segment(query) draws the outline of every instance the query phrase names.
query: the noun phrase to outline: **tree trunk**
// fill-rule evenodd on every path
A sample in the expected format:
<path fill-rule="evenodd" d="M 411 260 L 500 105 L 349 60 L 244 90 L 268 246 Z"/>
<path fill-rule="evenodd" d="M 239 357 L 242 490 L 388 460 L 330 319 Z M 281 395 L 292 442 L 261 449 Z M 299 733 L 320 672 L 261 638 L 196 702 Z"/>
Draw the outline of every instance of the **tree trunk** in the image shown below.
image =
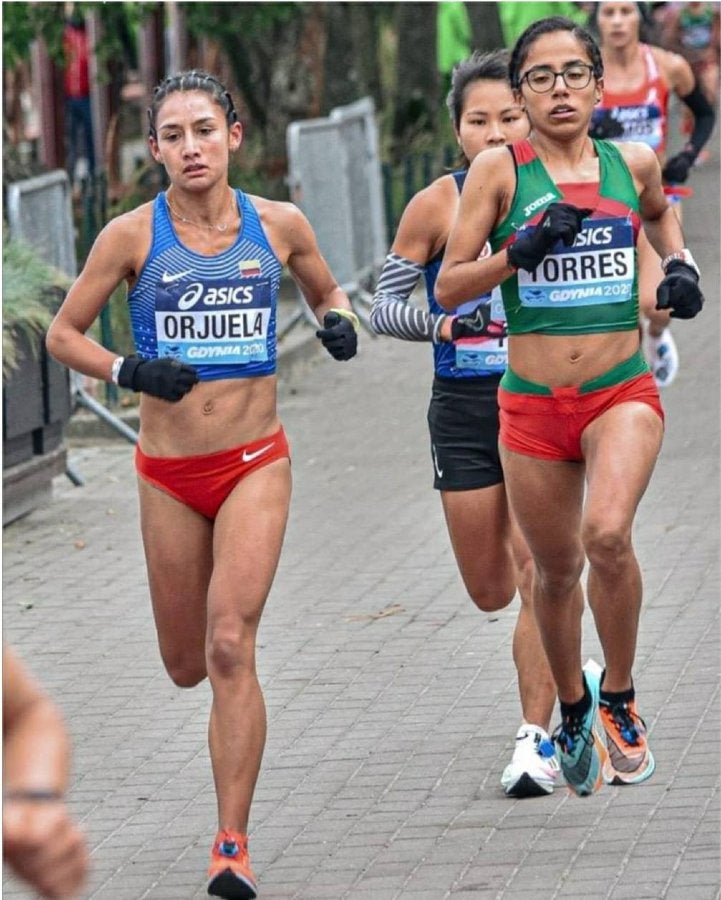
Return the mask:
<path fill-rule="evenodd" d="M 474 49 L 485 52 L 504 47 L 504 41 L 498 11 L 498 4 L 485 2 L 467 2 L 466 4 L 473 31 Z"/>
<path fill-rule="evenodd" d="M 436 25 L 437 3 L 397 3 L 396 12 L 396 32 L 398 36 L 397 77 L 393 130 L 395 146 L 407 148 L 414 138 L 424 133 L 431 134 L 435 131 L 439 101 L 439 78 L 436 63 Z"/>
<path fill-rule="evenodd" d="M 332 108 L 349 103 L 368 95 L 372 96 L 378 108 L 381 101 L 381 92 L 378 55 L 379 37 L 379 15 L 376 3 L 331 2 L 324 5 L 326 26 L 326 48 L 324 70 L 323 114 L 327 114 Z"/>
<path fill-rule="evenodd" d="M 326 40 L 323 4 L 312 3 L 303 5 L 303 15 L 278 30 L 277 40 L 274 45 L 268 100 L 266 107 L 267 118 L 265 131 L 266 155 L 266 170 L 273 176 L 286 170 L 286 133 L 289 123 L 294 120 L 320 116 L 323 76 L 323 60 L 325 53 Z"/>

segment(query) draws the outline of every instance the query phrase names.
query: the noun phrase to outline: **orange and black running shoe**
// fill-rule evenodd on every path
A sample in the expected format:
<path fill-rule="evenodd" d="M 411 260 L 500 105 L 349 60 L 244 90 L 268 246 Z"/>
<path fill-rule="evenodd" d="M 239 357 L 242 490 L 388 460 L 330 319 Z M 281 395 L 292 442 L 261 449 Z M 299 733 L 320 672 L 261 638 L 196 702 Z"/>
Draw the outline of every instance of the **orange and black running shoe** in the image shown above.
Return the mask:
<path fill-rule="evenodd" d="M 654 758 L 648 746 L 646 725 L 636 710 L 635 698 L 631 689 L 628 697 L 620 701 L 611 703 L 605 700 L 602 692 L 599 701 L 599 716 L 605 732 L 608 751 L 608 757 L 604 765 L 604 779 L 607 783 L 617 785 L 631 785 L 640 783 L 649 778 L 655 770 Z"/>
<path fill-rule="evenodd" d="M 246 834 L 224 830 L 218 832 L 211 853 L 211 861 L 208 873 L 208 894 L 228 900 L 254 900 L 257 896 L 257 884 L 250 865 Z"/>

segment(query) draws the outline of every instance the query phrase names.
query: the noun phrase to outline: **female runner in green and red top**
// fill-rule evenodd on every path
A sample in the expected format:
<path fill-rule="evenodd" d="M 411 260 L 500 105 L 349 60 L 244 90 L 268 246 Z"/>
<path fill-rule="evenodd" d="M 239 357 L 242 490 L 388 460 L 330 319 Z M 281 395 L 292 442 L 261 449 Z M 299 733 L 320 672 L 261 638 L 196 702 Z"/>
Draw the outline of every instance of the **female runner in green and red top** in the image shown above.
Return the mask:
<path fill-rule="evenodd" d="M 684 243 L 681 228 L 663 190 L 660 165 L 654 151 L 644 144 L 592 140 L 587 134 L 591 117 L 603 89 L 601 51 L 589 32 L 566 19 L 554 17 L 534 23 L 519 37 L 510 61 L 511 83 L 532 124 L 529 140 L 484 151 L 472 162 L 436 285 L 436 298 L 446 310 L 501 283 L 509 336 L 509 365 L 499 387 L 501 457 L 511 506 L 536 564 L 532 599 L 561 705 L 562 721 L 554 736 L 565 781 L 579 795 L 590 794 L 606 780 L 628 785 L 646 780 L 655 770 L 644 724 L 636 709 L 632 675 L 642 591 L 641 576 L 631 540 L 635 511 L 650 479 L 663 437 L 663 416 L 656 384 L 640 350 L 636 244 L 642 224 L 667 273 L 657 293 L 657 305 L 684 319 L 697 315 L 702 305 L 698 271 Z M 605 668 L 581 664 L 582 571 L 588 559 L 588 595 L 604 656 Z M 491 242 L 492 256 L 478 259 L 486 240 Z M 599 702 L 603 729 L 596 726 Z"/>

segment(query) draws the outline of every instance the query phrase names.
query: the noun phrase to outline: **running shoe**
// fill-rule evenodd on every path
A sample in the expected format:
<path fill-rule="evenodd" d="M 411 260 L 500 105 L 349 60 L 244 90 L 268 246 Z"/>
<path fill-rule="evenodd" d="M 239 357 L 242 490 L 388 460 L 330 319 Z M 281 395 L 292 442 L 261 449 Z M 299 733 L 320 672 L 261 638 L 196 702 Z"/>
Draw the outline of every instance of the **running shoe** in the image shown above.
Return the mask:
<path fill-rule="evenodd" d="M 657 386 L 661 389 L 669 386 L 675 379 L 678 373 L 679 365 L 679 357 L 676 345 L 670 329 L 666 327 L 658 337 L 647 335 L 647 357 Z"/>
<path fill-rule="evenodd" d="M 553 743 L 544 729 L 538 726 L 524 723 L 518 731 L 512 760 L 503 772 L 501 783 L 507 796 L 518 798 L 536 797 L 551 794 L 557 783 L 560 768 Z"/>
<path fill-rule="evenodd" d="M 648 746 L 646 726 L 636 709 L 633 687 L 625 698 L 616 702 L 610 702 L 601 695 L 599 701 L 599 715 L 607 738 L 608 757 L 604 764 L 603 778 L 607 783 L 617 785 L 628 785 L 637 784 L 649 778 L 655 770 L 654 758 Z"/>
<path fill-rule="evenodd" d="M 597 719 L 601 669 L 593 660 L 589 660 L 583 668 L 584 680 L 591 697 L 591 702 L 586 712 L 581 717 L 563 716 L 561 723 L 554 732 L 553 739 L 556 745 L 561 769 L 570 790 L 579 796 L 588 796 L 598 790 L 603 784 L 603 769 L 608 754 Z"/>
<path fill-rule="evenodd" d="M 246 835 L 230 831 L 219 831 L 211 853 L 211 861 L 208 873 L 208 894 L 228 900 L 254 900 L 257 896 L 257 884 L 250 866 Z"/>

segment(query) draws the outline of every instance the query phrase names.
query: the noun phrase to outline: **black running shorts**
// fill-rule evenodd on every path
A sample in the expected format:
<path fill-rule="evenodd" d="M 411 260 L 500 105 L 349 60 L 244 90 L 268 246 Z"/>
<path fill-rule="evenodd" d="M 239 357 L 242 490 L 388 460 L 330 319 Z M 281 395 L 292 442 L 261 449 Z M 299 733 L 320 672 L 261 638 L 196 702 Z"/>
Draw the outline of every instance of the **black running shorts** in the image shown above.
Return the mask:
<path fill-rule="evenodd" d="M 503 478 L 498 448 L 499 420 L 497 392 L 501 374 L 478 378 L 446 378 L 435 376 L 427 415 L 430 434 L 432 463 L 434 467 L 434 488 L 443 491 L 457 491 L 477 489 L 501 483 Z"/>

